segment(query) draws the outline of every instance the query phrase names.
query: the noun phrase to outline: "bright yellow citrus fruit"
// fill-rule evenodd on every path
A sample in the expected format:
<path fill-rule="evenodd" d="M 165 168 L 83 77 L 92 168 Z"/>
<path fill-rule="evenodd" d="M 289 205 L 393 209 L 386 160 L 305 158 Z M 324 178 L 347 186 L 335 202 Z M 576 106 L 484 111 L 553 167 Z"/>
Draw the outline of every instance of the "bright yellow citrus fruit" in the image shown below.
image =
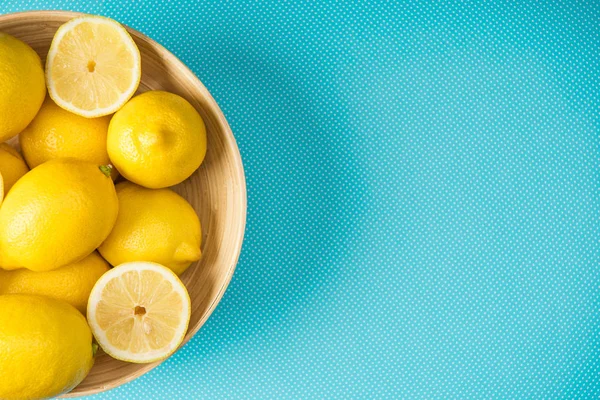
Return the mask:
<path fill-rule="evenodd" d="M 109 270 L 109 265 L 96 251 L 80 261 L 48 272 L 35 272 L 25 269 L 9 271 L 0 270 L 0 294 L 22 294 L 41 295 L 67 302 L 85 314 L 89 295 L 94 285 L 101 276 Z"/>
<path fill-rule="evenodd" d="M 149 188 L 162 188 L 175 185 L 188 178 L 201 165 L 206 153 L 206 132 L 203 120 L 191 104 L 180 96 L 162 91 L 150 91 L 135 97 L 113 116 L 110 123 L 107 141 L 107 148 L 110 159 L 120 173 L 130 181 Z"/>
<path fill-rule="evenodd" d="M 29 171 L 29 168 L 17 150 L 5 143 L 1 143 L 0 146 L 0 172 L 4 179 L 4 186 L 5 192 L 8 192 L 16 182 L 18 180 Z"/>
<path fill-rule="evenodd" d="M 136 261 L 149 261 L 164 265 L 172 270 L 177 274 L 181 274 L 189 267 L 191 263 L 200 259 L 201 255 L 201 228 L 199 219 L 193 208 L 185 199 L 169 189 L 148 189 L 129 182 L 123 182 L 116 185 L 116 189 L 119 202 L 119 214 L 114 227 L 110 234 L 98 249 L 104 258 L 114 266 L 127 262 Z"/>
<path fill-rule="evenodd" d="M 24 157 L 31 169 L 51 159 L 62 158 L 73 158 L 99 165 L 106 165 L 110 163 L 106 148 L 106 139 L 110 120 L 109 116 L 94 118 L 86 118 L 72 113 L 56 105 L 51 99 L 47 98 L 37 115 L 28 127 L 19 135 L 19 139 Z"/>
<path fill-rule="evenodd" d="M 38 111 L 44 99 L 46 92 L 44 73 L 40 58 L 30 46 L 11 36 L 0 32 L 0 143 L 20 133 L 31 121 Z"/>
<path fill-rule="evenodd" d="M 1 346 L 0 369 L 0 398 L 5 400 L 44 399 L 60 395 L 73 389 L 87 376 L 94 362 L 94 346 L 92 342 L 92 335 L 84 316 L 68 303 L 40 296 L 14 295 L 0 295 L 0 342 Z"/>
<path fill-rule="evenodd" d="M 89 324 L 96 339 L 104 351 L 116 359 L 137 363 L 146 363 L 164 359 L 173 353 L 182 342 L 187 331 L 191 312 L 190 298 L 184 285 L 171 270 L 158 264 L 146 262 L 130 262 L 114 268 L 102 276 L 92 290 L 88 304 L 87 315 Z"/>
<path fill-rule="evenodd" d="M 118 202 L 112 179 L 104 173 L 97 165 L 73 159 L 56 159 L 47 162 L 33 169 L 20 179 L 6 196 L 0 208 L 0 267 L 7 270 L 26 268 L 35 271 L 49 271 L 78 261 L 87 256 L 103 242 L 110 232 L 117 218 Z"/>
<path fill-rule="evenodd" d="M 84 117 L 91 118 L 112 114 L 124 105 L 133 95 L 137 89 L 141 76 L 141 60 L 138 48 L 125 28 L 116 21 L 104 17 L 94 16 L 86 16 L 73 19 L 64 24 L 57 30 L 48 53 L 46 64 L 46 76 L 49 94 L 59 106 Z"/>

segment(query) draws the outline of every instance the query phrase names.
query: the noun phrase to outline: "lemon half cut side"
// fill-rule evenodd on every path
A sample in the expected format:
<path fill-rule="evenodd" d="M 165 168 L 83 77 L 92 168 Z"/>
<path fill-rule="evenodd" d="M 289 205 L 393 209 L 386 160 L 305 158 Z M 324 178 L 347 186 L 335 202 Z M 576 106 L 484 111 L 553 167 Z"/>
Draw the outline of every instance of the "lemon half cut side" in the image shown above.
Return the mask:
<path fill-rule="evenodd" d="M 122 107 L 133 95 L 137 89 L 141 78 L 141 59 L 139 50 L 126 29 L 117 22 L 108 18 L 96 16 L 85 16 L 70 20 L 57 30 L 48 53 L 46 64 L 46 78 L 49 94 L 56 104 L 69 111 L 84 117 L 91 118 L 112 114 Z"/>
<path fill-rule="evenodd" d="M 184 285 L 171 270 L 159 264 L 148 262 L 129 262 L 116 267 L 104 274 L 95 285 L 90 295 L 87 311 L 88 322 L 97 341 L 106 353 L 119 360 L 137 363 L 148 363 L 164 359 L 171 355 L 181 344 L 186 334 L 191 314 L 191 304 L 189 295 Z"/>

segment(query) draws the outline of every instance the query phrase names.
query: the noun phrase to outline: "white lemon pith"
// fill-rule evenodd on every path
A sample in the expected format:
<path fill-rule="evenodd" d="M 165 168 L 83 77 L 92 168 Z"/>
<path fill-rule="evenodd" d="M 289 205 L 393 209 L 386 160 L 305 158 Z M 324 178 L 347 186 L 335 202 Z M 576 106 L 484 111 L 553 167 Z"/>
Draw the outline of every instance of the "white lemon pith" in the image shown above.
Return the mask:
<path fill-rule="evenodd" d="M 46 62 L 46 77 L 49 94 L 56 104 L 76 114 L 89 118 L 107 115 L 115 112 L 133 96 L 139 84 L 141 76 L 141 60 L 139 51 L 133 40 L 125 28 L 115 21 L 107 18 L 95 16 L 88 16 L 74 19 L 61 26 L 56 33 L 52 42 Z"/>
<path fill-rule="evenodd" d="M 189 323 L 191 308 L 189 295 L 184 285 L 172 271 L 162 265 L 146 262 L 131 262 L 115 267 L 100 278 L 90 293 L 87 311 L 88 322 L 97 341 L 106 353 L 117 359 L 137 363 L 146 363 L 164 359 L 173 353 L 183 341 Z"/>

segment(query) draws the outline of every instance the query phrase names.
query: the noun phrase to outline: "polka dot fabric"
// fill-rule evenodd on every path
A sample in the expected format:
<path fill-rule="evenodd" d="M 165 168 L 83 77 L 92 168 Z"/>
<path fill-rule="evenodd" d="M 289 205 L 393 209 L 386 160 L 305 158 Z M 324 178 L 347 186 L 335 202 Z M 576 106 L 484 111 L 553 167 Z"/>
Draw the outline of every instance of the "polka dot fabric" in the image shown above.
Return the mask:
<path fill-rule="evenodd" d="M 179 57 L 200 77 L 222 107 L 238 140 L 247 173 L 249 211 L 246 238 L 237 271 L 219 307 L 194 339 L 165 363 L 138 380 L 92 398 L 99 399 L 316 399 L 320 398 L 489 399 L 599 398 L 600 268 L 599 39 L 600 3 L 594 1 L 536 2 L 359 2 L 148 1 L 142 2 L 9 0 L 0 4 L 0 13 L 32 9 L 70 9 L 112 17 L 156 39 Z"/>

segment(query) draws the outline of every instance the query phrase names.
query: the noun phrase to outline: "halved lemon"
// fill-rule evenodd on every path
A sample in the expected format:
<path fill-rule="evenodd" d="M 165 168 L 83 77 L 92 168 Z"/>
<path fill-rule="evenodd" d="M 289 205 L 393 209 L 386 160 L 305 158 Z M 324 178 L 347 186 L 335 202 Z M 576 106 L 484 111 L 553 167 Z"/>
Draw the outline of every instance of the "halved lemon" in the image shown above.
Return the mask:
<path fill-rule="evenodd" d="M 108 18 L 96 16 L 86 16 L 73 19 L 59 27 L 53 39 L 46 61 L 46 80 L 50 97 L 61 107 L 76 114 L 89 118 L 99 117 L 116 112 L 131 98 L 137 89 L 141 78 L 141 59 L 139 50 L 131 37 L 124 27 L 117 22 Z"/>
<path fill-rule="evenodd" d="M 87 311 L 88 322 L 97 341 L 106 353 L 119 360 L 137 363 L 146 363 L 165 359 L 175 351 L 182 342 L 187 331 L 191 311 L 190 298 L 184 285 L 171 270 L 159 264 L 147 262 L 129 262 L 116 267 L 106 273 L 97 281 L 90 295 Z"/>

